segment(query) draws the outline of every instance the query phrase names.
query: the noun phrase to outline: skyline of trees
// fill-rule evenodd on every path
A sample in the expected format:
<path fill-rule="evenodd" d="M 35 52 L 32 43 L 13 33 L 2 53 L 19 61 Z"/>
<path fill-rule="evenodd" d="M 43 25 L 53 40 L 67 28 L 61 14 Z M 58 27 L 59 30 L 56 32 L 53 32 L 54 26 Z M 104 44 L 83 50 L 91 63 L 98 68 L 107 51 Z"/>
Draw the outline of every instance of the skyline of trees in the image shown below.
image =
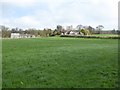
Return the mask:
<path fill-rule="evenodd" d="M 2 37 L 8 38 L 12 35 L 10 34 L 13 33 L 28 34 L 35 35 L 36 37 L 43 36 L 41 37 L 46 37 L 58 35 L 61 35 L 62 32 L 63 34 L 67 31 L 75 30 L 79 32 L 81 32 L 82 29 L 82 32 L 88 32 L 92 34 L 97 33 L 95 34 L 100 34 L 102 30 L 104 27 L 103 25 L 99 25 L 95 28 L 94 28 L 91 26 L 84 26 L 80 24 L 78 25 L 77 25 L 74 29 L 72 25 L 68 26 L 65 28 L 61 25 L 57 25 L 55 30 L 54 28 L 53 30 L 49 28 L 46 28 L 42 30 L 33 28 L 27 29 L 23 30 L 25 29 L 17 28 L 18 27 L 14 28 L 10 29 L 11 28 L 1 25 L 0 26 L 0 31 L 2 31 L 1 34 L 2 32 Z M 114 29 L 110 31 L 114 34 L 116 34 L 116 32 L 119 33 L 119 31 L 117 31 Z"/>

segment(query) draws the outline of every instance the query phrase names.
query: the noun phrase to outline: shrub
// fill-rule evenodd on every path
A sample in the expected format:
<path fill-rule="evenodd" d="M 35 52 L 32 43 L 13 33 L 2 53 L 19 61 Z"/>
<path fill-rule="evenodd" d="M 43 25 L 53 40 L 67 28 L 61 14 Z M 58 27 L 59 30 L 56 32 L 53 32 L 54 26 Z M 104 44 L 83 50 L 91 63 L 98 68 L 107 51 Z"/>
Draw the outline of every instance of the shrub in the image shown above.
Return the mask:
<path fill-rule="evenodd" d="M 79 32 L 81 32 L 85 35 L 91 35 L 90 31 L 86 29 L 83 29 Z"/>

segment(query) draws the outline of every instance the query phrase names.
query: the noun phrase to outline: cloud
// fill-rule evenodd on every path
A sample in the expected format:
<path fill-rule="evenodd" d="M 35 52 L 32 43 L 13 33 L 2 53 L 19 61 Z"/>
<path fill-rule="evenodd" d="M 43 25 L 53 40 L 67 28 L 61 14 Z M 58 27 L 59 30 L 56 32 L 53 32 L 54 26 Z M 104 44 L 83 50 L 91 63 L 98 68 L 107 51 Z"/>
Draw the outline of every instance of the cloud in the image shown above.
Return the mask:
<path fill-rule="evenodd" d="M 2 0 L 3 6 L 3 15 L 2 22 L 0 22 L 1 25 L 3 21 L 4 23 L 4 24 L 12 27 L 29 28 L 31 27 L 36 28 L 44 28 L 48 27 L 51 28 L 55 28 L 56 26 L 56 25 L 60 24 L 64 26 L 69 25 L 73 25 L 75 26 L 79 24 L 87 25 L 91 25 L 94 27 L 95 27 L 100 24 L 104 25 L 105 27 L 105 29 L 110 29 L 117 28 L 118 11 L 117 8 L 118 8 L 117 4 L 119 0 Z"/>
<path fill-rule="evenodd" d="M 39 23 L 40 25 L 39 21 L 37 21 L 34 17 L 28 16 L 23 16 L 23 17 L 11 19 L 5 19 L 3 22 L 7 25 L 12 28 L 16 27 L 21 28 L 27 29 L 28 28 L 33 28 L 38 27 Z"/>
<path fill-rule="evenodd" d="M 23 7 L 34 6 L 37 2 L 39 0 L 1 0 L 0 2 L 4 4 L 11 5 L 11 6 L 14 5 L 12 6 Z"/>

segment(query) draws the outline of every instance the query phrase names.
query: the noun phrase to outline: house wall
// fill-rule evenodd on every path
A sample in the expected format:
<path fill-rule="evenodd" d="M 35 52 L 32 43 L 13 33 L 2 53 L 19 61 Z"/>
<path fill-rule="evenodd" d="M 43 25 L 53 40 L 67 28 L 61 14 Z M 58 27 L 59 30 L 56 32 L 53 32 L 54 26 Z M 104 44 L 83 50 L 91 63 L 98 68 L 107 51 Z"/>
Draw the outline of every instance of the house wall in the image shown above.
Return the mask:
<path fill-rule="evenodd" d="M 35 36 L 33 35 L 23 34 L 15 33 L 11 33 L 11 38 L 35 38 Z"/>
<path fill-rule="evenodd" d="M 11 38 L 20 38 L 20 34 L 18 33 L 11 33 Z"/>

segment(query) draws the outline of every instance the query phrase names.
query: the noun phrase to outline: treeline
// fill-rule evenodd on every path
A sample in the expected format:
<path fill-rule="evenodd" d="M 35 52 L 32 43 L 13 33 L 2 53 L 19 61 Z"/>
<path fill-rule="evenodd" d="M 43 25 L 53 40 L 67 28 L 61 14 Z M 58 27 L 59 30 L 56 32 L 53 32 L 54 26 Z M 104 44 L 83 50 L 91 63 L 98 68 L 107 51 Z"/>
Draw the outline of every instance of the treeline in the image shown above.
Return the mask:
<path fill-rule="evenodd" d="M 24 29 L 14 28 L 11 29 L 5 26 L 2 26 L 1 24 L 0 29 L 0 36 L 3 38 L 10 38 L 11 37 L 11 33 L 17 33 L 24 34 L 28 34 L 35 35 L 35 37 L 47 37 L 51 36 L 60 35 L 61 33 L 61 31 L 56 29 L 54 30 L 50 29 L 38 30 L 34 28 L 30 29 L 22 30 Z"/>
<path fill-rule="evenodd" d="M 0 29 L 1 32 L 0 33 L 2 36 L 2 38 L 10 38 L 11 37 L 11 33 L 17 33 L 24 34 L 28 34 L 35 35 L 36 37 L 40 37 L 38 36 L 43 37 L 54 36 L 54 30 L 49 29 L 39 30 L 33 29 L 29 29 L 25 30 L 16 28 L 9 29 L 8 27 L 2 26 L 0 27 L 1 31 Z"/>
<path fill-rule="evenodd" d="M 11 29 L 5 26 L 0 26 L 0 34 L 2 37 L 3 38 L 10 38 L 11 37 L 11 33 L 17 33 L 24 34 L 28 34 L 35 35 L 35 37 L 48 37 L 52 36 L 59 35 L 62 33 L 61 30 L 57 29 L 54 30 L 50 29 L 39 30 L 34 28 L 23 30 L 24 29 L 14 28 Z"/>
<path fill-rule="evenodd" d="M 113 30 L 109 31 L 111 30 L 103 31 L 102 30 L 104 27 L 101 25 L 99 25 L 95 28 L 94 28 L 90 26 L 77 25 L 76 28 L 73 28 L 72 24 L 71 26 L 67 26 L 66 29 L 62 26 L 61 25 L 57 25 L 56 29 L 53 30 L 48 28 L 49 29 L 39 30 L 34 28 L 23 30 L 24 29 L 14 28 L 11 29 L 5 26 L 1 25 L 0 26 L 0 36 L 3 38 L 9 38 L 11 37 L 11 33 L 15 33 L 26 34 L 30 34 L 35 36 L 36 37 L 48 37 L 58 35 L 64 34 L 63 35 L 67 32 L 69 33 L 71 31 L 78 31 L 80 34 L 80 32 L 84 33 L 85 36 L 87 34 L 85 33 L 96 34 L 120 34 L 120 31 L 118 30 Z"/>

